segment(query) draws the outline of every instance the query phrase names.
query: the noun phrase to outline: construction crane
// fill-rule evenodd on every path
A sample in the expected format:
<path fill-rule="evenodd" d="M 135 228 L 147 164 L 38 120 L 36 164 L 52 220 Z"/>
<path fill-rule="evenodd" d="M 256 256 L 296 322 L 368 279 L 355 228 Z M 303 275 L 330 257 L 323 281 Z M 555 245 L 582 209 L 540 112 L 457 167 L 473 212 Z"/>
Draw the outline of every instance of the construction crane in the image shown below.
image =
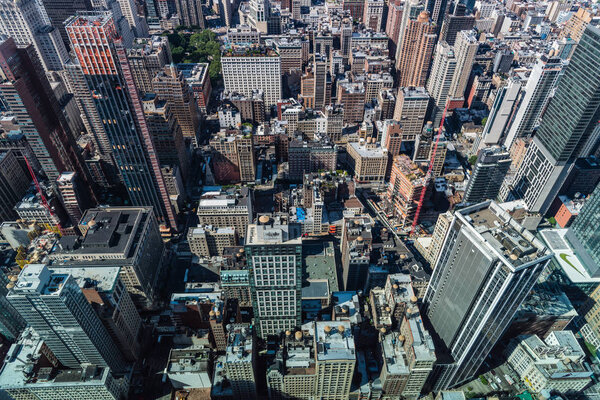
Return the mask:
<path fill-rule="evenodd" d="M 23 158 L 24 157 L 27 167 L 36 187 L 37 192 L 38 190 L 43 207 L 47 209 L 51 216 L 55 218 L 57 222 L 56 225 L 58 228 L 61 235 L 63 234 L 63 229 L 59 222 L 58 223 L 58 218 L 48 203 L 46 198 L 40 186 L 37 178 L 26 156 L 24 154 Z"/>
<path fill-rule="evenodd" d="M 433 173 L 433 169 L 438 146 L 440 137 L 442 132 L 449 103 L 448 101 L 443 111 L 442 117 L 433 149 L 431 153 L 429 165 L 425 178 L 424 188 L 421 192 L 420 197 L 413 221 L 410 233 L 410 236 L 413 236 L 417 225 L 420 213 L 431 177 Z"/>

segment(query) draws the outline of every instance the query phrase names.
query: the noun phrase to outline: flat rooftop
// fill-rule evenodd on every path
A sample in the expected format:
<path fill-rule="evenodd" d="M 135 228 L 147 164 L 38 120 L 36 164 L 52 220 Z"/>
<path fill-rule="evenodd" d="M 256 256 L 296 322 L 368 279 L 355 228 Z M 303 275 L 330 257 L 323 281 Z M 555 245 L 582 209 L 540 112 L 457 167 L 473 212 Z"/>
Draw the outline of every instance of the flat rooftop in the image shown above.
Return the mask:
<path fill-rule="evenodd" d="M 317 360 L 356 360 L 356 353 L 354 339 L 352 333 L 350 321 L 318 321 L 314 323 L 314 335 L 317 347 L 316 352 Z"/>
<path fill-rule="evenodd" d="M 285 244 L 293 244 L 298 245 L 302 243 L 301 234 L 301 226 L 298 224 L 285 224 L 270 223 L 266 224 L 249 224 L 246 239 L 246 245 L 252 245 Z"/>
<path fill-rule="evenodd" d="M 357 142 L 353 142 L 348 144 L 348 145 L 352 147 L 355 152 L 362 158 L 382 158 L 386 156 L 384 150 L 381 146 L 377 145 L 376 147 L 368 147 L 364 144 L 361 144 Z"/>
<path fill-rule="evenodd" d="M 468 207 L 456 212 L 457 217 L 472 227 L 492 251 L 508 266 L 514 270 L 542 258 L 550 258 L 551 254 L 547 247 L 517 222 L 495 202 L 489 201 Z"/>
<path fill-rule="evenodd" d="M 70 275 L 75 279 L 81 288 L 95 288 L 100 292 L 109 292 L 113 290 L 119 276 L 120 268 L 121 267 L 111 266 L 91 268 L 79 267 L 71 267 L 67 266 L 63 267 L 55 267 L 51 265 L 48 267 L 53 274 Z"/>
<path fill-rule="evenodd" d="M 302 245 L 305 268 L 305 281 L 314 280 L 322 280 L 326 279 L 328 282 L 328 291 L 335 292 L 339 290 L 335 257 L 335 252 L 332 241 L 304 241 Z M 304 288 L 305 284 L 303 284 L 303 298 L 304 296 Z"/>

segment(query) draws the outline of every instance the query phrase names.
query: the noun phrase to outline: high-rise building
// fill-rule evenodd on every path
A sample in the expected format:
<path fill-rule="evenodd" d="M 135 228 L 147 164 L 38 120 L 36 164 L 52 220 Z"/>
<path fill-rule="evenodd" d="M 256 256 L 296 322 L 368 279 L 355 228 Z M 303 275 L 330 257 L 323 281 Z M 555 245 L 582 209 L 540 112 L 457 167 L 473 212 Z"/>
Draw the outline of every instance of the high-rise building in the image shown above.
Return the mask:
<path fill-rule="evenodd" d="M 170 202 L 154 145 L 143 112 L 143 108 L 123 46 L 117 36 L 115 26 L 110 12 L 93 12 L 73 16 L 66 22 L 66 27 L 85 79 L 91 92 L 98 115 L 101 117 L 105 132 L 112 149 L 113 156 L 130 199 L 133 205 L 153 206 L 157 217 L 167 225 L 176 229 L 177 225 L 174 211 Z"/>
<path fill-rule="evenodd" d="M 383 19 L 384 9 L 385 4 L 383 0 L 365 0 L 363 13 L 362 20 L 366 28 L 371 29 L 376 32 L 381 31 Z"/>
<path fill-rule="evenodd" d="M 239 188 L 221 189 L 203 193 L 198 204 L 197 214 L 200 225 L 209 225 L 222 228 L 233 227 L 239 236 L 246 235 L 248 224 L 252 222 L 253 218 L 253 192 L 247 187 L 243 186 Z"/>
<path fill-rule="evenodd" d="M 50 271 L 54 274 L 72 275 L 76 281 L 88 302 L 106 329 L 121 353 L 127 361 L 133 362 L 139 357 L 141 348 L 141 336 L 142 320 L 129 294 L 120 278 L 120 267 L 114 266 L 99 268 L 80 268 L 68 266 L 62 267 L 49 266 Z"/>
<path fill-rule="evenodd" d="M 403 2 L 400 0 L 393 0 L 388 3 L 388 12 L 386 26 L 386 34 L 397 47 L 400 34 L 400 27 L 401 25 L 404 6 Z"/>
<path fill-rule="evenodd" d="M 232 4 L 231 0 L 219 0 L 218 5 L 219 10 L 219 14 L 221 17 L 221 22 L 223 26 L 229 27 L 233 25 Z"/>
<path fill-rule="evenodd" d="M 415 140 L 417 135 L 421 134 L 424 125 L 429 112 L 430 95 L 424 87 L 406 87 L 399 89 L 394 114 L 394 120 L 400 121 L 406 140 Z"/>
<path fill-rule="evenodd" d="M 445 15 L 442 26 L 440 36 L 440 41 L 444 41 L 453 46 L 459 32 L 467 30 L 469 31 L 473 28 L 475 21 L 475 17 L 472 15 L 466 15 L 466 6 L 462 3 L 455 3 L 453 12 Z"/>
<path fill-rule="evenodd" d="M 534 130 L 538 125 L 545 110 L 564 70 L 566 65 L 565 61 L 555 56 L 547 55 L 542 55 L 532 70 L 530 75 L 524 88 L 524 93 L 519 103 L 519 107 L 511 124 L 504 144 L 506 148 L 510 148 L 514 140 L 519 138 L 532 136 Z"/>
<path fill-rule="evenodd" d="M 6 297 L 8 291 L 14 287 L 17 277 L 13 275 L 9 276 L 0 272 L 0 335 L 6 339 L 13 341 L 17 339 L 27 324 L 16 309 L 11 304 Z"/>
<path fill-rule="evenodd" d="M 254 89 L 259 89 L 263 91 L 265 104 L 268 108 L 274 105 L 282 98 L 281 77 L 281 58 L 274 49 L 270 48 L 255 49 L 247 47 L 236 47 L 223 53 L 221 60 L 224 84 L 226 90 L 240 93 L 246 96 L 251 96 Z"/>
<path fill-rule="evenodd" d="M 199 108 L 201 112 L 206 113 L 206 107 L 208 106 L 210 99 L 212 90 L 209 72 L 209 63 L 181 63 L 177 65 L 178 70 L 181 71 L 185 80 L 189 86 L 193 94 Z"/>
<path fill-rule="evenodd" d="M 133 32 L 134 36 L 139 37 L 144 37 L 148 35 L 148 28 L 145 19 L 140 18 L 138 14 L 137 4 L 132 0 L 118 0 L 118 4 L 120 5 L 121 11 L 123 15 L 126 19 L 129 25 L 129 29 Z"/>
<path fill-rule="evenodd" d="M 503 144 L 506 137 L 508 127 L 515 113 L 522 89 L 522 85 L 518 77 L 513 77 L 508 80 L 507 84 L 498 89 L 486 123 L 479 142 L 478 146 L 474 146 L 475 149 L 480 149 L 486 146 L 500 145 Z"/>
<path fill-rule="evenodd" d="M 11 37 L 0 42 L 0 68 L 5 78 L 0 85 L 0 94 L 4 103 L 16 118 L 21 131 L 25 136 L 31 147 L 46 176 L 51 180 L 56 180 L 62 171 L 76 171 L 84 182 L 85 188 L 93 196 L 93 184 L 88 178 L 87 170 L 84 166 L 80 154 L 77 153 L 75 139 L 64 116 L 32 46 L 18 48 Z"/>
<path fill-rule="evenodd" d="M 518 224 L 510 215 L 494 202 L 488 201 L 455 212 L 451 222 L 424 298 L 424 312 L 440 340 L 437 344 L 445 358 L 438 357 L 438 362 L 430 376 L 431 388 L 436 391 L 453 387 L 472 378 L 512 320 L 515 313 L 553 256 L 535 236 Z"/>
<path fill-rule="evenodd" d="M 448 211 L 439 215 L 434 228 L 434 231 L 431 238 L 431 243 L 427 247 L 426 252 L 424 255 L 425 259 L 429 262 L 432 267 L 435 267 L 437 259 L 444 243 L 445 237 L 449 227 L 452 220 L 452 213 Z"/>
<path fill-rule="evenodd" d="M 429 72 L 437 38 L 437 25 L 430 20 L 430 14 L 426 11 L 421 11 L 416 17 L 410 16 L 410 9 L 408 14 L 403 15 L 403 19 L 408 17 L 402 36 L 402 42 L 398 47 L 398 51 L 396 57 L 396 68 L 398 72 L 398 77 L 399 86 L 417 86 L 421 87 L 425 86 Z"/>
<path fill-rule="evenodd" d="M 495 200 L 498 195 L 504 179 L 510 167 L 511 161 L 510 154 L 504 149 L 500 147 L 483 148 L 479 154 L 464 194 L 463 201 L 470 203 L 477 203 L 489 200 Z"/>
<path fill-rule="evenodd" d="M 561 33 L 560 38 L 570 38 L 576 41 L 580 41 L 588 24 L 592 21 L 592 15 L 589 10 L 587 10 L 583 7 L 580 6 L 575 14 L 572 15 L 567 21 Z"/>
<path fill-rule="evenodd" d="M 123 356 L 79 287 L 73 275 L 66 273 L 52 273 L 45 264 L 27 264 L 20 274 L 18 280 L 7 296 L 9 301 L 27 322 L 39 334 L 63 366 L 76 369 L 84 364 L 90 364 L 110 367 L 113 371 L 122 372 L 126 367 Z"/>
<path fill-rule="evenodd" d="M 443 111 L 450 96 L 451 87 L 455 76 L 460 69 L 457 65 L 457 59 L 455 53 L 454 47 L 442 41 L 437 44 L 430 75 L 427 84 L 427 91 L 431 94 L 433 105 L 431 114 L 434 124 L 438 125 Z"/>
<path fill-rule="evenodd" d="M 48 257 L 53 261 L 52 266 L 78 267 L 91 269 L 112 266 L 120 267 L 120 278 L 138 307 L 145 308 L 151 307 L 156 296 L 156 292 L 165 256 L 164 246 L 152 208 L 146 207 L 107 207 L 105 208 L 94 208 L 86 210 L 78 226 L 81 237 L 64 237 Z"/>
<path fill-rule="evenodd" d="M 546 213 L 566 177 L 574 159 L 592 154 L 598 146 L 600 130 L 596 129 L 597 122 L 600 116 L 600 29 L 589 25 L 586 29 L 557 88 L 555 95 L 549 103 L 543 119 L 519 169 L 513 185 L 513 196 L 524 200 L 529 211 Z"/>
<path fill-rule="evenodd" d="M 598 186 L 586 202 L 584 206 L 567 233 L 566 238 L 577 251 L 577 256 L 584 260 L 583 265 L 590 269 L 587 272 L 594 277 L 600 276 L 600 242 L 598 238 L 600 234 L 600 186 Z M 591 270 L 594 266 L 597 270 Z"/>
<path fill-rule="evenodd" d="M 351 169 L 357 182 L 383 183 L 385 178 L 388 161 L 388 151 L 375 142 L 375 138 L 370 137 L 365 141 L 348 143 L 347 151 L 349 157 L 348 161 Z"/>
<path fill-rule="evenodd" d="M 367 280 L 367 276 L 370 260 L 373 238 L 372 228 L 373 226 L 373 220 L 367 215 L 345 218 L 342 230 L 341 252 L 344 290 L 349 291 L 362 290 Z"/>
<path fill-rule="evenodd" d="M 244 324 L 233 324 L 227 335 L 227 347 L 223 362 L 224 371 L 231 386 L 233 395 L 237 398 L 244 400 L 251 400 L 257 398 L 255 371 L 257 361 L 256 346 L 256 341 L 253 335 L 253 328 Z"/>
<path fill-rule="evenodd" d="M 172 62 L 169 44 L 166 37 L 156 36 L 149 38 L 136 38 L 132 47 L 127 49 L 127 57 L 129 61 L 136 87 L 141 94 L 144 94 L 153 91 L 152 85 L 152 81 L 157 74 L 164 69 L 164 67 Z"/>
<path fill-rule="evenodd" d="M 412 223 L 423 191 L 427 191 L 427 183 L 424 172 L 406 155 L 394 156 L 387 193 L 387 199 L 394 214 L 397 218 L 400 224 L 404 225 Z"/>
<path fill-rule="evenodd" d="M 39 2 L 43 7 L 46 12 L 50 24 L 60 31 L 60 33 L 66 46 L 69 46 L 70 42 L 65 26 L 66 20 L 78 12 L 95 10 L 95 8 L 91 0 L 40 0 Z"/>
<path fill-rule="evenodd" d="M 225 130 L 220 132 L 208 142 L 213 152 L 212 168 L 216 179 L 221 182 L 254 182 L 256 178 L 256 164 L 253 144 L 251 135 L 246 135 L 237 130 Z"/>
<path fill-rule="evenodd" d="M 176 118 L 185 138 L 190 139 L 195 143 L 198 132 L 199 124 L 199 111 L 196 102 L 189 86 L 186 82 L 182 74 L 173 63 L 167 66 L 152 79 L 152 88 L 154 92 L 160 99 L 165 100 L 169 103 L 173 113 Z"/>
<path fill-rule="evenodd" d="M 61 70 L 68 59 L 68 54 L 59 32 L 57 29 L 48 24 L 44 10 L 41 9 L 37 1 L 32 0 L 9 1 L 5 0 L 0 2 L 0 32 L 7 36 L 12 37 L 17 45 L 22 46 L 33 45 L 43 66 L 46 71 Z"/>
<path fill-rule="evenodd" d="M 204 17 L 202 9 L 202 2 L 199 0 L 175 0 L 176 9 L 179 19 L 179 24 L 185 26 L 190 27 L 195 26 L 201 28 L 205 27 Z"/>
<path fill-rule="evenodd" d="M 215 256 L 222 256 L 224 248 L 235 246 L 237 243 L 237 235 L 234 228 L 217 228 L 210 226 L 198 227 L 189 229 L 187 237 L 190 249 L 193 253 L 199 257 L 209 258 Z"/>
<path fill-rule="evenodd" d="M 80 183 L 77 174 L 73 172 L 63 172 L 56 181 L 56 186 L 60 196 L 62 204 L 70 219 L 73 226 L 76 226 L 79 222 L 82 216 L 83 205 L 81 200 L 80 187 L 79 188 Z"/>
<path fill-rule="evenodd" d="M 301 180 L 305 174 L 320 171 L 335 171 L 337 166 L 337 146 L 332 144 L 326 140 L 305 142 L 293 139 L 288 145 L 289 178 L 296 181 Z"/>
<path fill-rule="evenodd" d="M 426 10 L 430 13 L 431 19 L 436 25 L 441 26 L 447 13 L 448 0 L 427 0 Z"/>
<path fill-rule="evenodd" d="M 265 338 L 269 335 L 276 335 L 287 330 L 292 330 L 301 324 L 302 251 L 301 228 L 299 224 L 286 224 L 281 221 L 274 221 L 268 216 L 264 215 L 258 218 L 258 224 L 249 224 L 247 230 L 245 250 L 250 276 L 250 284 L 254 314 L 255 325 L 259 336 Z"/>
<path fill-rule="evenodd" d="M 356 124 L 362 122 L 364 118 L 365 98 L 366 93 L 364 83 L 360 82 L 356 83 L 345 80 L 347 79 L 338 81 L 337 86 L 337 103 L 342 105 L 344 109 L 343 119 L 344 123 L 351 124 Z"/>
<path fill-rule="evenodd" d="M 252 0 L 249 4 L 249 20 L 250 24 L 260 32 L 265 34 L 268 33 L 268 28 L 267 28 L 271 13 L 271 6 L 269 0 Z"/>
<path fill-rule="evenodd" d="M 319 398 L 325 400 L 339 400 L 348 399 L 353 375 L 356 362 L 356 351 L 350 321 L 338 321 L 335 327 L 329 321 L 318 321 L 314 323 L 314 337 L 317 344 L 315 353 L 317 382 L 315 398 Z"/>
<path fill-rule="evenodd" d="M 166 166 L 179 169 L 183 177 L 187 180 L 190 166 L 189 157 L 185 145 L 181 129 L 172 111 L 170 104 L 164 100 L 160 100 L 157 96 L 151 93 L 146 95 L 142 101 L 149 131 L 152 138 L 157 155 L 161 168 Z"/>
<path fill-rule="evenodd" d="M 27 192 L 30 186 L 31 179 L 19 164 L 14 151 L 10 150 L 0 150 L 0 222 L 16 219 L 16 214 L 13 208 L 23 197 Z"/>

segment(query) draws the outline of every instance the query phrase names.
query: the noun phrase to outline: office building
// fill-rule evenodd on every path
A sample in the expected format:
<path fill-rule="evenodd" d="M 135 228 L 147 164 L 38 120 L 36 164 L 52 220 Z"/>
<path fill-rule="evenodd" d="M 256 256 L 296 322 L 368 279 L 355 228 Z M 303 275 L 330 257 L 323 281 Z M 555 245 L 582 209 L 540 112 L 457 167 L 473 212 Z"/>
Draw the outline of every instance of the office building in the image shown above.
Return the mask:
<path fill-rule="evenodd" d="M 45 12 L 35 0 L 22 0 L 20 1 L 4 1 L 0 2 L 0 33 L 12 38 L 18 46 L 24 46 L 33 45 L 45 71 L 57 71 L 62 69 L 64 65 L 69 59 L 67 51 L 58 30 L 49 24 L 45 16 Z"/>
<path fill-rule="evenodd" d="M 369 137 L 366 141 L 362 139 L 358 142 L 348 143 L 347 150 L 349 158 L 348 159 L 350 168 L 357 182 L 366 183 L 383 183 L 385 178 L 388 161 L 388 155 L 387 151 L 375 142 L 375 138 Z"/>
<path fill-rule="evenodd" d="M 283 74 L 290 74 L 299 73 L 302 71 L 303 61 L 303 47 L 301 39 L 293 39 L 283 38 L 274 43 L 281 58 L 281 69 Z"/>
<path fill-rule="evenodd" d="M 191 344 L 189 345 L 177 345 L 171 349 L 166 370 L 169 380 L 174 388 L 186 390 L 195 389 L 210 389 L 211 385 L 211 380 L 209 373 L 211 362 L 211 349 L 201 344 Z"/>
<path fill-rule="evenodd" d="M 528 389 L 534 393 L 539 393 L 544 390 L 554 390 L 560 393 L 569 393 L 580 392 L 590 383 L 593 372 L 584 365 L 585 354 L 573 332 L 565 330 L 553 332 L 543 340 L 536 335 L 526 335 L 520 336 L 510 342 L 505 351 L 508 363 Z"/>
<path fill-rule="evenodd" d="M 394 120 L 400 121 L 405 136 L 407 141 L 416 140 L 417 135 L 421 134 L 424 125 L 429 111 L 430 95 L 424 87 L 405 87 L 399 89 L 394 114 Z"/>
<path fill-rule="evenodd" d="M 72 172 L 63 172 L 56 181 L 56 186 L 64 209 L 68 215 L 73 226 L 76 226 L 79 222 L 82 216 L 82 211 L 84 207 L 81 198 L 81 194 L 80 182 L 76 173 Z"/>
<path fill-rule="evenodd" d="M 362 290 L 367 280 L 367 276 L 370 260 L 373 238 L 372 228 L 373 226 L 373 221 L 367 214 L 350 218 L 345 218 L 342 230 L 341 252 L 344 290 L 351 291 Z"/>
<path fill-rule="evenodd" d="M 467 12 L 465 4 L 461 3 L 453 3 L 454 8 L 452 12 L 447 14 L 443 17 L 443 22 L 441 28 L 440 41 L 444 41 L 451 46 L 453 46 L 456 40 L 458 34 L 462 31 L 470 31 L 473 29 L 475 22 L 475 16 L 471 15 L 466 15 Z"/>
<path fill-rule="evenodd" d="M 136 87 L 141 94 L 153 92 L 152 85 L 152 81 L 155 76 L 164 69 L 164 67 L 172 62 L 170 49 L 167 37 L 153 36 L 149 38 L 136 38 L 132 47 L 127 49 L 127 55 Z"/>
<path fill-rule="evenodd" d="M 337 84 L 337 104 L 342 105 L 344 110 L 343 117 L 343 122 L 346 124 L 358 124 L 364 120 L 364 114 L 366 97 L 365 86 L 364 82 L 350 82 L 347 80 L 339 80 Z"/>
<path fill-rule="evenodd" d="M 364 0 L 364 6 L 362 20 L 363 23 L 367 29 L 370 29 L 376 32 L 380 32 L 382 27 L 383 17 L 385 5 L 383 0 Z"/>
<path fill-rule="evenodd" d="M 253 219 L 253 192 L 247 187 L 243 186 L 238 188 L 226 189 L 219 187 L 210 188 L 211 190 L 204 192 L 201 196 L 197 211 L 198 221 L 200 225 L 211 225 L 215 227 L 222 228 L 233 227 L 239 236 L 246 235 L 248 225 Z"/>
<path fill-rule="evenodd" d="M 600 265 L 600 244 L 597 239 L 600 232 L 600 186 L 594 190 L 591 196 L 587 199 L 586 203 L 569 230 L 567 234 L 567 240 L 579 251 L 578 256 L 583 259 L 585 263 L 594 266 Z M 588 268 L 588 273 L 594 277 L 600 275 L 600 269 L 593 270 Z"/>
<path fill-rule="evenodd" d="M 18 161 L 13 150 L 0 150 L 0 221 L 7 221 L 16 219 L 16 214 L 13 207 L 23 198 L 30 186 L 31 180 L 27 173 L 23 170 Z"/>
<path fill-rule="evenodd" d="M 430 15 L 427 11 L 421 11 L 418 15 L 414 16 L 410 15 L 413 7 L 408 6 L 409 10 L 405 10 L 406 14 L 402 17 L 407 19 L 404 30 L 401 34 L 401 40 L 396 57 L 396 68 L 398 72 L 398 83 L 400 87 L 414 86 L 421 87 L 425 86 L 429 72 L 437 38 L 437 25 L 433 22 L 431 22 Z"/>
<path fill-rule="evenodd" d="M 181 128 L 173 112 L 169 102 L 158 98 L 155 94 L 151 93 L 144 96 L 142 103 L 144 108 L 144 112 L 149 132 L 152 138 L 153 142 L 161 168 L 167 167 L 174 168 L 178 168 L 185 179 L 187 180 L 189 171 L 190 163 Z M 166 176 L 164 181 L 169 181 Z"/>
<path fill-rule="evenodd" d="M 91 11 L 95 9 L 93 3 L 89 0 L 42 0 L 38 2 L 44 9 L 51 25 L 55 27 L 60 33 L 64 43 L 67 47 L 71 44 L 66 29 L 65 24 L 66 20 L 78 12 L 87 11 Z"/>
<path fill-rule="evenodd" d="M 464 193 L 463 201 L 469 203 L 479 203 L 488 200 L 495 200 L 498 195 L 504 179 L 510 167 L 511 161 L 510 154 L 501 147 L 492 147 L 481 150 L 478 156 L 470 178 Z"/>
<path fill-rule="evenodd" d="M 592 21 L 592 15 L 589 10 L 587 10 L 583 7 L 579 7 L 575 14 L 572 15 L 567 21 L 560 35 L 560 38 L 569 38 L 575 41 L 580 41 L 588 24 Z"/>
<path fill-rule="evenodd" d="M 143 113 L 143 108 L 122 43 L 118 39 L 115 26 L 110 12 L 96 12 L 73 16 L 66 22 L 66 27 L 77 55 L 80 66 L 93 98 L 96 109 L 103 122 L 105 132 L 112 149 L 113 156 L 132 204 L 140 206 L 153 206 L 159 220 L 172 228 L 177 228 L 175 216 L 161 172 L 155 149 Z"/>
<path fill-rule="evenodd" d="M 198 27 L 203 29 L 205 25 L 203 12 L 202 9 L 202 2 L 198 0 L 175 0 L 176 9 L 179 20 L 179 24 L 188 27 Z"/>
<path fill-rule="evenodd" d="M 441 26 L 445 16 L 447 15 L 448 0 L 427 0 L 426 9 L 430 14 L 432 21 L 439 27 Z"/>
<path fill-rule="evenodd" d="M 213 172 L 217 181 L 226 183 L 235 182 L 254 182 L 256 178 L 256 163 L 252 138 L 252 135 L 243 134 L 237 130 L 232 129 L 230 130 L 222 130 L 208 142 L 213 152 L 213 157 L 212 162 Z"/>
<path fill-rule="evenodd" d="M 390 178 L 387 193 L 387 199 L 389 206 L 401 225 L 412 224 L 423 191 L 427 191 L 427 182 L 424 171 L 419 168 L 408 156 L 404 155 L 395 156 L 392 165 Z"/>
<path fill-rule="evenodd" d="M 43 264 L 28 264 L 23 270 L 13 288 L 9 291 L 7 298 L 24 319 L 41 337 L 61 364 L 70 368 L 78 368 L 85 364 L 89 364 L 108 367 L 117 372 L 123 372 L 126 368 L 123 356 L 89 303 L 72 275 L 68 273 L 53 273 Z"/>
<path fill-rule="evenodd" d="M 53 274 L 60 274 L 71 275 L 83 293 L 86 299 L 104 326 L 120 352 L 128 362 L 134 362 L 140 355 L 141 350 L 142 320 L 129 294 L 120 278 L 120 267 L 115 266 L 92 268 L 67 266 L 63 267 L 47 266 Z"/>
<path fill-rule="evenodd" d="M 509 79 L 506 85 L 498 89 L 480 140 L 478 147 L 474 146 L 475 149 L 480 149 L 486 146 L 501 145 L 505 142 L 509 124 L 517 106 L 522 90 L 522 86 L 519 78 L 515 77 Z"/>
<path fill-rule="evenodd" d="M 0 274 L 0 334 L 3 338 L 14 342 L 25 328 L 27 324 L 16 309 L 11 304 L 6 297 L 7 293 L 13 288 L 18 277 L 15 275 L 7 275 L 2 272 Z M 5 222 L 2 225 L 2 235 L 5 235 Z"/>
<path fill-rule="evenodd" d="M 425 259 L 429 262 L 432 267 L 435 267 L 437 259 L 443 246 L 446 234 L 448 231 L 450 224 L 452 220 L 452 213 L 448 211 L 444 213 L 439 214 L 438 218 L 435 225 L 430 244 L 427 246 L 426 251 L 424 255 Z"/>
<path fill-rule="evenodd" d="M 119 400 L 127 395 L 129 387 L 128 378 L 124 376 L 117 375 L 107 367 L 94 365 L 77 366 L 72 369 L 58 367 L 58 363 L 42 337 L 33 328 L 28 328 L 21 337 L 8 350 L 12 357 L 7 357 L 0 371 L 0 396 L 15 399 L 54 399 L 59 398 L 99 400 Z M 23 371 L 32 371 L 27 376 Z"/>
<path fill-rule="evenodd" d="M 289 179 L 297 181 L 301 180 L 305 174 L 321 171 L 335 171 L 337 167 L 337 146 L 330 143 L 326 138 L 319 141 L 305 141 L 293 140 L 288 143 L 288 151 Z"/>
<path fill-rule="evenodd" d="M 505 147 L 509 149 L 512 145 L 515 139 L 532 136 L 535 128 L 538 126 L 542 116 L 558 83 L 561 76 L 564 72 L 566 64 L 564 60 L 552 55 L 542 55 L 533 68 L 525 86 L 523 90 L 524 92 L 518 106 L 518 109 L 511 123 L 505 142 Z"/>
<path fill-rule="evenodd" d="M 448 351 L 441 351 L 430 380 L 433 390 L 445 390 L 472 379 L 491 350 L 510 323 L 516 311 L 553 256 L 542 243 L 520 225 L 505 211 L 494 202 L 488 201 L 455 212 L 451 222 L 424 298 L 424 311 L 439 339 L 437 346 Z M 455 306 L 447 307 L 451 303 Z"/>
<path fill-rule="evenodd" d="M 258 224 L 252 224 L 248 225 L 245 250 L 250 276 L 250 284 L 254 314 L 255 325 L 259 336 L 265 338 L 269 335 L 276 335 L 287 330 L 291 330 L 300 325 L 301 319 L 302 252 L 301 230 L 299 225 L 291 223 L 287 224 L 264 215 L 258 218 Z"/>
<path fill-rule="evenodd" d="M 315 343 L 322 343 L 322 346 L 317 345 L 315 350 L 317 383 L 315 397 L 325 400 L 342 400 L 348 398 L 356 361 L 356 350 L 351 328 L 351 323 L 348 321 L 339 321 L 335 328 L 331 322 L 325 321 L 318 321 L 314 323 L 314 333 Z"/>
<path fill-rule="evenodd" d="M 95 267 L 112 266 L 121 266 L 120 277 L 138 307 L 150 307 L 154 301 L 165 254 L 156 219 L 151 208 L 147 207 L 106 207 L 86 210 L 78 226 L 82 237 L 63 237 L 58 243 L 55 250 L 48 256 L 53 262 L 53 266 L 68 266 L 94 269 Z"/>
<path fill-rule="evenodd" d="M 402 20 L 403 10 L 403 2 L 399 0 L 395 0 L 388 3 L 387 21 L 385 27 L 385 32 L 394 45 L 397 46 L 400 33 L 400 29 Z"/>
<path fill-rule="evenodd" d="M 598 131 L 595 127 L 600 111 L 600 29 L 590 25 L 586 29 L 557 88 L 555 93 L 544 114 L 544 118 L 531 144 L 528 149 L 521 167 L 518 171 L 513 186 L 513 197 L 522 198 L 530 211 L 543 213 L 547 211 L 564 181 L 575 158 L 588 156 L 595 151 L 598 145 Z M 581 99 L 575 103 L 573 99 Z"/>
<path fill-rule="evenodd" d="M 168 102 L 185 138 L 190 139 L 195 143 L 196 137 L 198 133 L 199 123 L 199 112 L 196 102 L 189 86 L 185 80 L 182 73 L 174 64 L 170 64 L 153 77 L 152 84 L 153 92 L 161 99 Z"/>
<path fill-rule="evenodd" d="M 282 97 L 281 78 L 282 74 L 281 67 L 281 59 L 278 53 L 273 49 L 268 47 L 260 48 L 253 48 L 240 46 L 224 52 L 221 59 L 225 90 L 237 92 L 246 96 L 251 96 L 254 89 L 258 89 L 263 90 L 264 96 L 265 106 L 269 108 L 277 103 Z"/>
<path fill-rule="evenodd" d="M 253 337 L 253 328 L 244 324 L 233 324 L 227 334 L 227 347 L 223 362 L 224 371 L 232 388 L 232 393 L 235 398 L 246 400 L 251 400 L 256 398 L 257 394 L 256 390 L 255 373 L 256 360 L 257 356 L 256 351 L 256 341 Z"/>
<path fill-rule="evenodd" d="M 209 258 L 215 256 L 222 256 L 224 248 L 237 245 L 237 237 L 234 228 L 215 228 L 211 226 L 190 228 L 187 237 L 191 252 L 200 257 Z"/>
<path fill-rule="evenodd" d="M 209 73 L 209 63 L 181 63 L 177 65 L 177 69 L 181 72 L 185 81 L 189 86 L 196 101 L 198 107 L 201 112 L 206 113 L 206 108 L 209 103 L 212 91 L 212 88 Z"/>
<path fill-rule="evenodd" d="M 28 221 L 35 221 L 43 226 L 47 229 L 53 229 L 63 222 L 61 218 L 55 213 L 46 208 L 42 202 L 40 197 L 32 189 L 13 207 L 19 218 Z M 47 196 L 47 202 L 51 208 L 59 206 L 58 199 L 54 196 Z"/>
<path fill-rule="evenodd" d="M 51 180 L 56 180 L 62 171 L 75 171 L 85 180 L 87 189 L 91 190 L 93 184 L 87 180 L 87 172 L 79 155 L 75 150 L 77 147 L 64 116 L 59 109 L 57 100 L 43 71 L 32 46 L 17 48 L 16 44 L 11 37 L 0 41 L 0 67 L 5 78 L 0 85 L 0 93 L 7 108 L 17 119 L 21 131 L 29 143 L 37 160 L 46 176 Z"/>

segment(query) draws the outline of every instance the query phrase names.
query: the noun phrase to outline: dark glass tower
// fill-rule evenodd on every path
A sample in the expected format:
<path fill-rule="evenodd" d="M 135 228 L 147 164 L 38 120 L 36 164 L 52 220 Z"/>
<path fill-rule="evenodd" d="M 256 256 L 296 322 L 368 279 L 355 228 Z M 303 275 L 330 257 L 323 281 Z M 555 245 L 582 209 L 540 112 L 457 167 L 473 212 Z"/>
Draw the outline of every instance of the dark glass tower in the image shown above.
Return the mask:
<path fill-rule="evenodd" d="M 160 166 L 143 111 L 142 103 L 134 83 L 132 72 L 126 54 L 119 37 L 110 12 L 91 12 L 78 14 L 67 21 L 66 26 L 70 41 L 92 94 L 95 106 L 102 121 L 107 138 L 112 148 L 112 154 L 132 204 L 138 206 L 153 206 L 160 221 L 176 229 L 175 216 L 161 172 Z"/>
<path fill-rule="evenodd" d="M 588 269 L 588 273 L 594 277 L 600 276 L 600 184 L 596 188 L 573 223 L 566 236 L 569 241 L 577 251 L 577 255 L 584 260 L 583 265 Z"/>

